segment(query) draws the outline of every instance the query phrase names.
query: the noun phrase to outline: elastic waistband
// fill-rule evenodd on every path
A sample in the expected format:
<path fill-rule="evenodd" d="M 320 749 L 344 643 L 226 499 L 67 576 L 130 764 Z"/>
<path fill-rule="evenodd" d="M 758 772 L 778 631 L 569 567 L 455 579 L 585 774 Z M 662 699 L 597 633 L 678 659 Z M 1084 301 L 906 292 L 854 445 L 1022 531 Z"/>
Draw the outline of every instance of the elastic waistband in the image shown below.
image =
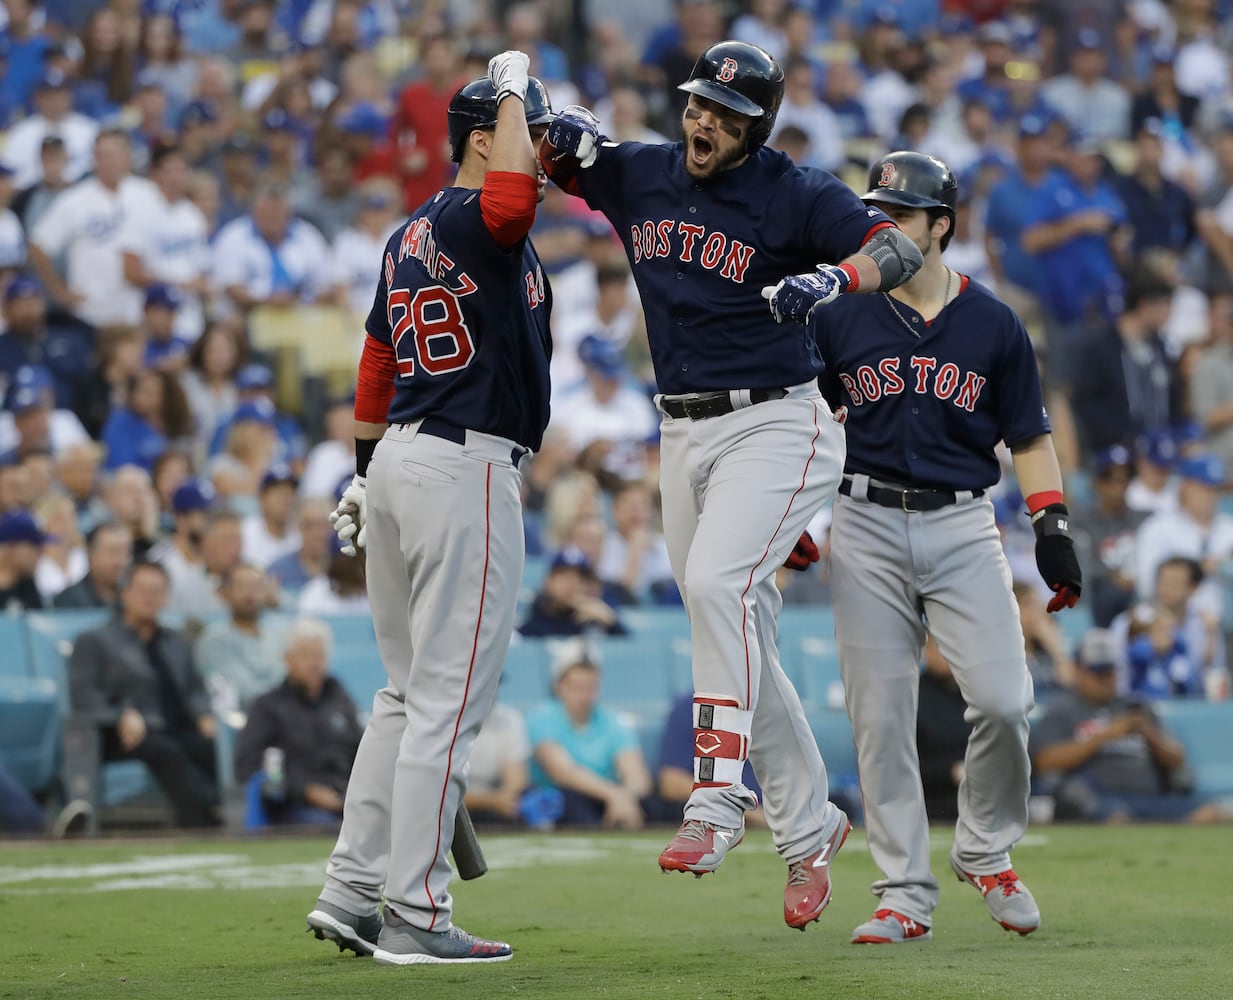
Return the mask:
<path fill-rule="evenodd" d="M 844 475 L 838 488 L 840 494 L 858 500 L 863 500 L 877 505 L 910 513 L 932 512 L 954 504 L 966 502 L 984 496 L 984 489 L 972 491 L 946 491 L 926 488 L 904 487 L 887 484 L 879 484 L 864 475 Z"/>
<path fill-rule="evenodd" d="M 517 468 L 523 457 L 531 450 L 503 437 L 460 427 L 435 417 L 428 417 L 418 421 L 390 424 L 385 435 L 395 440 L 410 441 L 421 434 L 450 442 L 459 446 L 476 457 L 495 462 L 508 461 Z"/>

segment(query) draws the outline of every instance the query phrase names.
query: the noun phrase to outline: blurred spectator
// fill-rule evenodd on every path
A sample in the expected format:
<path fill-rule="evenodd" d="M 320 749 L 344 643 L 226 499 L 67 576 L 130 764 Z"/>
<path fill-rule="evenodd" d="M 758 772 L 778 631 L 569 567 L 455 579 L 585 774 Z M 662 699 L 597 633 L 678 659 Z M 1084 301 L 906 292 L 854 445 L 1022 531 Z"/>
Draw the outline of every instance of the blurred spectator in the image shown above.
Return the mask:
<path fill-rule="evenodd" d="M 0 334 L 0 375 L 16 383 L 21 369 L 34 366 L 50 373 L 54 386 L 56 407 L 61 408 L 73 407 L 78 385 L 90 368 L 91 348 L 88 332 L 78 324 L 70 322 L 48 322 L 46 303 L 38 283 L 32 276 L 22 273 L 14 277 L 3 291 L 4 332 Z"/>
<path fill-rule="evenodd" d="M 188 575 L 184 586 L 172 590 L 169 600 L 171 609 L 196 617 L 205 616 L 227 610 L 218 589 L 221 583 L 235 567 L 241 563 L 242 551 L 241 518 L 229 509 L 216 509 L 209 513 L 201 543 L 201 562 L 198 573 Z"/>
<path fill-rule="evenodd" d="M 333 641 L 328 624 L 316 619 L 299 619 L 288 628 L 284 643 L 285 681 L 255 700 L 236 745 L 236 778 L 247 783 L 261 770 L 266 749 L 277 746 L 284 754 L 284 779 L 281 786 L 272 782 L 273 775 L 262 776 L 261 801 L 266 818 L 274 824 L 337 823 L 340 819 L 347 785 L 362 732 L 354 703 L 338 680 L 328 673 Z"/>
<path fill-rule="evenodd" d="M 1112 636 L 1099 628 L 1084 635 L 1076 657 L 1076 686 L 1051 700 L 1033 727 L 1030 740 L 1034 783 L 1049 789 L 1056 798 L 1056 817 L 1062 820 L 1111 821 L 1133 819 L 1171 820 L 1200 819 L 1212 811 L 1188 795 L 1171 793 L 1185 766 L 1184 749 L 1163 730 L 1149 706 L 1118 696 L 1115 666 L 1116 650 Z"/>
<path fill-rule="evenodd" d="M 137 56 L 141 71 L 147 78 L 155 80 L 167 99 L 171 116 L 178 118 L 189 103 L 196 82 L 197 70 L 195 63 L 181 53 L 182 41 L 176 19 L 168 13 L 153 12 L 143 18 Z"/>
<path fill-rule="evenodd" d="M 363 559 L 344 555 L 340 552 L 334 551 L 330 554 L 324 575 L 311 578 L 301 590 L 296 605 L 299 614 L 324 615 L 354 615 L 371 616 L 371 608 L 368 600 Z"/>
<path fill-rule="evenodd" d="M 44 526 L 46 537 L 35 572 L 35 581 L 45 605 L 51 605 L 54 597 L 71 585 L 83 580 L 88 568 L 87 556 L 82 531 L 79 525 L 72 500 L 58 491 L 51 494 L 38 505 L 38 515 Z"/>
<path fill-rule="evenodd" d="M 130 565 L 132 557 L 133 539 L 131 531 L 119 522 L 103 522 L 91 528 L 86 537 L 87 569 L 85 576 L 52 598 L 52 606 L 58 609 L 75 609 L 113 607 L 118 603 L 120 582 Z"/>
<path fill-rule="evenodd" d="M 582 641 L 571 641 L 554 652 L 551 668 L 553 701 L 531 713 L 526 721 L 534 756 L 533 779 L 538 786 L 550 784 L 562 790 L 565 800 L 562 824 L 640 829 L 644 824 L 652 783 L 635 731 L 616 714 L 600 705 L 600 657 Z"/>
<path fill-rule="evenodd" d="M 1200 98 L 1188 93 L 1183 93 L 1178 89 L 1174 67 L 1174 50 L 1167 44 L 1158 44 L 1152 48 L 1150 67 L 1145 85 L 1133 99 L 1131 110 L 1131 129 L 1136 132 L 1145 120 L 1154 118 L 1162 122 L 1167 136 L 1179 141 L 1193 125 L 1200 106 Z"/>
<path fill-rule="evenodd" d="M 979 219 L 976 217 L 972 197 L 961 187 L 957 203 L 952 237 L 947 252 L 948 268 L 988 287 L 993 287 L 995 281 Z"/>
<path fill-rule="evenodd" d="M 30 234 L 30 261 L 53 297 L 71 312 L 95 326 L 137 323 L 141 307 L 140 294 L 124 282 L 122 237 L 125 220 L 140 215 L 155 192 L 149 181 L 131 175 L 130 141 L 124 131 L 110 127 L 100 132 L 94 142 L 94 173 L 55 200 Z M 63 278 L 53 262 L 63 255 L 65 264 Z"/>
<path fill-rule="evenodd" d="M 668 138 L 650 127 L 647 122 L 647 105 L 641 91 L 631 83 L 617 83 L 612 86 L 606 97 L 597 102 L 594 110 L 601 123 L 600 133 L 615 142 L 633 141 L 653 144 L 670 142 Z"/>
<path fill-rule="evenodd" d="M 102 5 L 91 12 L 82 33 L 83 51 L 75 88 L 74 103 L 80 109 L 84 109 L 95 119 L 110 118 L 132 95 L 136 66 L 135 52 L 121 35 L 121 25 L 115 9 Z"/>
<path fill-rule="evenodd" d="M 168 599 L 168 580 L 165 570 L 155 563 L 136 563 L 122 584 L 120 609 L 110 622 L 79 634 L 69 661 L 70 692 L 74 712 L 94 718 L 104 729 L 104 759 L 136 759 L 145 763 L 174 806 L 177 824 L 183 828 L 219 825 L 214 753 L 215 720 L 210 714 L 205 690 L 194 667 L 191 644 L 183 634 L 158 624 Z"/>
<path fill-rule="evenodd" d="M 356 217 L 360 200 L 353 177 L 354 162 L 350 153 L 340 145 L 331 145 L 322 150 L 313 171 L 301 179 L 293 189 L 292 200 L 296 215 L 313 225 L 325 239 L 332 241 L 352 224 Z M 376 257 L 370 255 L 366 259 L 371 271 L 373 259 L 381 259 L 379 250 Z"/>
<path fill-rule="evenodd" d="M 209 461 L 207 472 L 217 493 L 234 508 L 247 514 L 257 510 L 260 484 L 275 461 L 278 442 L 274 406 L 267 401 L 243 403 L 236 408 L 227 426 L 224 450 Z"/>
<path fill-rule="evenodd" d="M 35 582 L 35 571 L 48 536 L 29 512 L 17 510 L 0 515 L 0 611 L 7 612 L 41 609 L 45 604 Z"/>
<path fill-rule="evenodd" d="M 773 138 L 768 141 L 768 146 L 785 154 L 795 163 L 804 163 L 809 157 L 809 146 L 808 137 L 804 131 L 795 125 L 788 125 L 777 129 Z"/>
<path fill-rule="evenodd" d="M 977 38 L 982 56 L 983 72 L 979 76 L 963 81 L 958 88 L 958 94 L 966 102 L 976 102 L 988 108 L 998 122 L 1005 122 L 1010 115 L 1012 99 L 1007 67 L 1014 57 L 1012 32 L 1004 21 L 990 20 L 981 25 L 977 33 Z"/>
<path fill-rule="evenodd" d="M 1133 231 L 1132 251 L 1137 259 L 1148 250 L 1166 251 L 1174 262 L 1187 250 L 1195 236 L 1195 205 L 1189 193 L 1179 184 L 1163 175 L 1162 168 L 1164 154 L 1163 125 L 1159 118 L 1147 118 L 1134 131 L 1135 153 L 1133 173 L 1116 177 L 1116 189 L 1127 209 L 1128 221 Z"/>
<path fill-rule="evenodd" d="M 179 450 L 170 450 L 164 452 L 156 461 L 151 474 L 152 483 L 159 507 L 160 532 L 169 532 L 174 529 L 174 510 L 173 501 L 175 492 L 179 487 L 192 478 L 192 463 L 188 455 Z"/>
<path fill-rule="evenodd" d="M 1203 697 L 1204 691 L 1201 670 L 1181 628 L 1181 623 L 1172 611 L 1159 605 L 1143 604 L 1133 609 L 1129 621 L 1126 656 L 1128 668 L 1127 687 L 1130 695 L 1149 700 L 1177 697 Z"/>
<path fill-rule="evenodd" d="M 1075 45 L 1069 58 L 1069 72 L 1052 78 L 1042 88 L 1043 98 L 1072 128 L 1096 140 L 1126 139 L 1129 133 L 1130 96 L 1123 87 L 1107 76 L 1108 64 L 1103 48 L 1102 35 L 1089 27 L 1078 32 Z"/>
<path fill-rule="evenodd" d="M 547 39 L 547 28 L 544 8 L 533 2 L 519 2 L 508 7 L 505 12 L 504 31 L 504 43 L 506 47 L 527 53 L 531 60 L 530 72 L 547 82 L 567 81 L 570 75 L 568 62 L 564 52 L 557 46 Z"/>
<path fill-rule="evenodd" d="M 624 254 L 610 223 L 601 217 L 590 217 L 584 222 L 582 252 L 578 259 L 557 272 L 552 279 L 553 301 L 553 355 L 550 374 L 555 389 L 569 384 L 582 377 L 582 367 L 576 356 L 577 344 L 588 334 L 602 330 L 608 338 L 622 345 L 630 338 L 632 329 L 641 314 L 641 307 Z"/>
<path fill-rule="evenodd" d="M 612 518 L 615 530 L 607 535 L 597 569 L 601 581 L 614 592 L 620 604 L 637 604 L 649 599 L 661 603 L 679 601 L 663 535 L 653 524 L 654 510 L 651 489 L 639 480 L 623 484 L 614 492 L 612 504 Z"/>
<path fill-rule="evenodd" d="M 785 93 L 775 125 L 777 132 L 788 126 L 799 127 L 808 138 L 808 158 L 799 164 L 836 172 L 845 163 L 845 152 L 835 113 L 818 99 L 813 66 L 808 60 L 797 58 L 785 66 Z M 781 5 L 784 0 L 769 0 Z"/>
<path fill-rule="evenodd" d="M 530 785 L 529 761 L 531 757 L 531 746 L 526 722 L 517 708 L 498 702 L 493 704 L 474 743 L 469 760 L 467 790 L 463 801 L 474 821 L 482 823 L 516 823 L 522 816 L 522 800 Z"/>
<path fill-rule="evenodd" d="M 1094 461 L 1093 500 L 1090 504 L 1076 505 L 1074 522 L 1076 548 L 1084 576 L 1084 598 L 1096 626 L 1105 627 L 1132 603 L 1135 591 L 1135 552 L 1137 531 L 1147 514 L 1130 509 L 1127 504 L 1127 493 L 1134 467 L 1130 450 L 1120 445 L 1116 445 L 1096 455 Z"/>
<path fill-rule="evenodd" d="M 402 187 L 402 209 L 409 214 L 447 183 L 450 165 L 446 110 L 453 95 L 465 81 L 462 76 L 457 42 L 450 35 L 440 34 L 422 37 L 419 65 L 420 78 L 406 86 L 401 92 L 391 127 L 396 150 L 399 179 Z"/>
<path fill-rule="evenodd" d="M 214 235 L 215 242 L 229 223 L 245 217 L 254 200 L 258 185 L 258 151 L 252 138 L 247 132 L 237 131 L 228 136 L 221 146 L 219 162 L 219 229 Z"/>
<path fill-rule="evenodd" d="M 593 566 L 582 551 L 574 547 L 565 547 L 553 558 L 547 574 L 527 616 L 517 631 L 526 637 L 576 636 L 592 632 L 623 636 L 627 631 L 614 610 L 601 599 L 599 579 Z"/>
<path fill-rule="evenodd" d="M 131 380 L 124 404 L 112 410 L 102 430 L 101 439 L 107 449 L 105 468 L 111 470 L 123 465 L 136 465 L 150 471 L 158 457 L 172 444 L 186 440 L 191 430 L 191 413 L 184 392 L 175 376 L 166 372 L 143 370 Z"/>
<path fill-rule="evenodd" d="M 42 74 L 34 90 L 34 113 L 9 129 L 3 152 L 3 162 L 14 170 L 14 184 L 22 188 L 38 184 L 41 174 L 41 152 L 44 137 L 53 134 L 61 138 L 68 156 L 67 177 L 70 182 L 77 182 L 90 171 L 98 124 L 91 119 L 72 110 L 72 93 L 68 77 L 60 70 L 49 70 Z"/>
<path fill-rule="evenodd" d="M 643 472 L 645 443 L 657 433 L 659 420 L 654 408 L 643 392 L 626 382 L 627 372 L 619 346 L 600 336 L 589 335 L 579 343 L 578 355 L 584 367 L 585 381 L 560 393 L 554 401 L 554 409 L 561 414 L 569 414 L 560 421 L 569 434 L 572 447 L 579 452 L 591 452 L 588 466 L 594 471 L 602 470 L 618 480 L 640 478 Z"/>
<path fill-rule="evenodd" d="M 1201 425 L 1212 451 L 1218 454 L 1227 467 L 1233 467 L 1233 293 L 1212 295 L 1209 302 L 1209 341 L 1203 350 L 1189 383 L 1189 401 L 1192 415 Z"/>
<path fill-rule="evenodd" d="M 1146 433 L 1166 431 L 1182 417 L 1182 393 L 1178 374 L 1160 334 L 1169 314 L 1172 289 L 1153 273 L 1143 270 L 1133 277 L 1126 290 L 1125 309 L 1112 321 L 1090 330 L 1074 348 L 1074 367 L 1070 375 L 1071 405 L 1082 445 L 1090 455 Z"/>
<path fill-rule="evenodd" d="M 828 64 L 822 88 L 822 99 L 835 115 L 841 136 L 845 141 L 873 136 L 873 128 L 861 94 L 862 79 L 857 66 L 851 60 L 837 59 Z"/>
<path fill-rule="evenodd" d="M 219 592 L 227 611 L 227 617 L 207 624 L 195 642 L 195 655 L 197 668 L 210 693 L 215 712 L 220 715 L 232 711 L 248 712 L 257 697 L 279 683 L 282 676 L 281 641 L 274 628 L 263 618 L 270 596 L 269 580 L 259 567 L 248 563 L 238 563 L 222 576 Z"/>
<path fill-rule="evenodd" d="M 331 555 L 334 537 L 328 518 L 335 505 L 332 499 L 325 497 L 306 497 L 300 501 L 297 512 L 298 548 L 273 561 L 268 568 L 268 574 L 281 588 L 285 603 L 294 604 L 294 599 L 310 581 L 325 576 Z"/>
<path fill-rule="evenodd" d="M 1202 276 L 1205 285 L 1221 295 L 1233 292 L 1233 112 L 1223 118 L 1211 142 L 1215 155 L 1217 175 L 1212 182 L 1198 197 L 1199 211 L 1195 218 L 1198 232 L 1206 247 L 1205 272 Z"/>
<path fill-rule="evenodd" d="M 787 40 L 784 30 L 784 22 L 788 4 L 787 0 L 750 0 L 747 13 L 737 17 L 732 23 L 729 34 L 731 38 L 750 43 L 764 49 L 778 60 L 783 60 L 787 53 Z"/>
<path fill-rule="evenodd" d="M 387 113 L 372 102 L 357 102 L 336 118 L 335 123 L 342 148 L 348 152 L 352 161 L 352 180 L 359 183 L 375 177 L 393 178 L 396 172 L 395 154 L 393 146 L 386 138 L 390 127 Z"/>
<path fill-rule="evenodd" d="M 665 720 L 660 746 L 656 784 L 656 791 L 666 810 L 664 819 L 675 823 L 683 813 L 683 807 L 694 790 L 695 726 L 693 691 L 688 690 L 674 697 Z M 742 782 L 761 802 L 763 794 L 751 764 L 746 760 L 742 774 Z M 759 807 L 745 813 L 745 823 L 763 827 L 766 822 L 763 807 Z"/>
<path fill-rule="evenodd" d="M 171 535 L 150 550 L 149 559 L 163 565 L 169 578 L 170 597 L 173 608 L 201 611 L 205 608 L 194 609 L 192 602 L 197 596 L 204 596 L 211 605 L 218 603 L 213 597 L 215 589 L 205 570 L 202 550 L 209 513 L 215 498 L 209 485 L 195 480 L 188 480 L 175 489 L 172 499 L 174 525 Z"/>
<path fill-rule="evenodd" d="M 265 570 L 279 558 L 295 553 L 300 548 L 300 537 L 294 525 L 295 505 L 298 480 L 287 465 L 273 465 L 262 479 L 259 496 L 259 511 L 244 518 L 242 531 L 244 559 Z"/>
<path fill-rule="evenodd" d="M 964 766 L 972 725 L 965 717 L 967 704 L 950 667 L 930 634 L 923 648 L 923 669 L 920 674 L 916 728 L 916 742 L 926 811 L 931 822 L 954 822 L 958 817 L 957 790 L 964 777 Z"/>
<path fill-rule="evenodd" d="M 67 446 L 60 455 L 57 470 L 57 479 L 61 488 L 73 502 L 83 528 L 88 531 L 107 517 L 100 494 L 99 472 L 101 465 L 100 447 L 94 441 L 87 441 L 80 444 Z"/>
<path fill-rule="evenodd" d="M 300 483 L 300 494 L 304 497 L 334 496 L 337 485 L 345 478 L 349 481 L 355 467 L 355 443 L 353 423 L 354 396 L 349 395 L 332 397 L 326 401 L 324 420 L 325 437 L 309 451 Z"/>
<path fill-rule="evenodd" d="M 40 175 L 33 182 L 22 188 L 13 200 L 12 209 L 20 218 L 26 234 L 32 232 L 52 202 L 72 184 L 68 174 L 68 159 L 64 141 L 58 134 L 48 134 L 42 140 L 39 147 Z"/>
<path fill-rule="evenodd" d="M 187 368 L 191 343 L 176 336 L 177 318 L 183 307 L 184 299 L 175 287 L 156 282 L 147 288 L 144 302 L 142 332 L 145 342 L 143 362 L 146 367 L 178 375 Z"/>
<path fill-rule="evenodd" d="M 311 173 L 306 162 L 305 143 L 297 127 L 298 123 L 281 107 L 275 107 L 265 113 L 262 119 L 261 142 L 261 158 L 263 162 L 264 177 L 269 180 L 286 185 L 290 193 L 298 184 L 306 181 Z"/>
<path fill-rule="evenodd" d="M 215 196 L 217 200 L 218 179 L 211 174 L 205 173 L 206 169 L 218 169 L 221 160 L 222 130 L 218 113 L 212 105 L 202 101 L 191 101 L 180 114 L 178 122 L 181 151 L 191 170 L 189 185 L 189 197 L 201 207 L 192 190 L 202 177 L 209 177 L 215 188 Z"/>
<path fill-rule="evenodd" d="M 152 152 L 174 136 L 168 131 L 171 125 L 166 96 L 159 87 L 157 78 L 140 72 L 136 77 L 132 98 L 126 110 L 128 115 L 136 121 L 127 131 L 132 151 L 133 165 L 136 172 L 145 175 L 150 171 Z"/>
<path fill-rule="evenodd" d="M 254 405 L 263 416 L 270 414 L 276 434 L 276 443 L 273 460 L 282 463 L 300 463 L 304 450 L 303 433 L 297 420 L 290 415 L 279 412 L 275 404 L 275 380 L 273 371 L 265 365 L 253 363 L 244 366 L 235 374 L 234 383 L 237 391 L 235 411 L 225 416 L 216 429 L 210 443 L 210 455 L 224 451 L 236 413 L 243 408 L 247 413 Z"/>
<path fill-rule="evenodd" d="M 675 90 L 676 86 L 687 78 L 697 60 L 708 47 L 724 39 L 724 11 L 715 0 L 675 0 L 676 20 L 674 24 L 664 26 L 648 41 L 639 69 L 639 75 L 650 91 L 666 102 L 662 107 L 653 109 L 652 122 L 669 136 L 676 136 L 679 132 L 679 124 L 686 102 L 686 95 Z"/>
<path fill-rule="evenodd" d="M 171 286 L 182 298 L 175 315 L 175 334 L 190 343 L 199 338 L 204 328 L 203 296 L 210 292 L 209 272 L 210 264 L 207 221 L 199 208 L 187 197 L 189 166 L 179 146 L 172 140 L 163 139 L 151 148 L 149 176 L 155 190 L 133 207 L 125 219 L 120 241 L 124 253 L 123 272 L 125 280 L 148 294 L 155 285 Z"/>
<path fill-rule="evenodd" d="M 398 209 L 397 191 L 392 182 L 381 178 L 374 178 L 363 185 L 359 193 L 358 208 L 353 224 L 334 234 L 332 252 L 332 270 L 338 303 L 353 317 L 360 319 L 360 329 L 373 305 L 377 274 L 377 262 L 381 261 L 386 244 L 395 231 L 401 227 L 404 219 Z"/>
<path fill-rule="evenodd" d="M 1198 561 L 1208 581 L 1201 589 L 1201 605 L 1219 614 L 1222 607 L 1217 583 L 1223 562 L 1233 556 L 1233 515 L 1217 510 L 1218 490 L 1226 484 L 1227 478 L 1225 467 L 1218 457 L 1210 454 L 1183 459 L 1177 470 L 1180 481 L 1177 510 L 1158 513 L 1144 521 L 1138 532 L 1136 549 L 1136 584 L 1140 599 L 1148 600 L 1153 596 L 1158 568 L 1167 558 L 1181 556 Z"/>
<path fill-rule="evenodd" d="M 89 437 L 77 416 L 71 410 L 55 408 L 54 381 L 50 372 L 41 366 L 23 366 L 16 371 L 8 392 L 8 410 L 0 415 L 0 458 L 11 453 L 18 457 L 32 451 L 45 451 L 58 458 L 69 448 L 89 441 Z"/>
<path fill-rule="evenodd" d="M 216 234 L 220 225 L 221 197 L 219 179 L 214 175 L 195 168 L 190 174 L 187 190 L 187 197 L 201 212 L 206 221 L 208 239 L 212 240 Z M 185 154 L 187 159 L 187 146 L 184 146 Z"/>
<path fill-rule="evenodd" d="M 158 539 L 159 504 L 147 471 L 136 466 L 122 466 L 105 480 L 102 492 L 105 516 L 128 527 L 133 537 L 133 559 L 142 559 Z"/>
<path fill-rule="evenodd" d="M 315 227 L 291 216 L 289 192 L 284 184 L 266 178 L 257 187 L 250 213 L 224 225 L 213 242 L 213 279 L 232 305 L 243 312 L 262 305 L 286 307 L 316 301 L 329 290 L 328 245 Z"/>
<path fill-rule="evenodd" d="M 4 765 L 0 762 L 0 832 L 7 834 L 38 834 L 46 832 L 50 837 L 62 837 L 70 833 L 79 833 L 91 811 L 89 804 L 81 799 L 71 800 L 51 823 L 43 807 Z"/>
<path fill-rule="evenodd" d="M 1135 475 L 1127 490 L 1126 499 L 1127 505 L 1131 510 L 1152 513 L 1175 509 L 1177 505 L 1178 481 L 1174 473 L 1179 457 L 1179 449 L 1171 431 L 1156 431 L 1141 436 L 1136 443 Z"/>
<path fill-rule="evenodd" d="M 190 351 L 190 364 L 182 379 L 194 420 L 198 454 L 206 453 L 219 427 L 236 408 L 237 396 L 235 377 L 245 359 L 245 344 L 242 329 L 228 322 L 212 322 Z"/>
<path fill-rule="evenodd" d="M 22 224 L 17 214 L 11 209 L 14 194 L 13 175 L 12 168 L 0 163 L 0 287 L 14 270 L 25 267 L 27 254 L 25 237 Z"/>
<path fill-rule="evenodd" d="M 1012 589 L 1017 604 L 1024 640 L 1027 663 L 1037 695 L 1044 695 L 1060 687 L 1070 687 L 1073 683 L 1073 672 L 1071 662 L 1066 650 L 1064 637 L 1055 617 L 1048 615 L 1038 587 L 1034 582 L 1016 581 Z"/>

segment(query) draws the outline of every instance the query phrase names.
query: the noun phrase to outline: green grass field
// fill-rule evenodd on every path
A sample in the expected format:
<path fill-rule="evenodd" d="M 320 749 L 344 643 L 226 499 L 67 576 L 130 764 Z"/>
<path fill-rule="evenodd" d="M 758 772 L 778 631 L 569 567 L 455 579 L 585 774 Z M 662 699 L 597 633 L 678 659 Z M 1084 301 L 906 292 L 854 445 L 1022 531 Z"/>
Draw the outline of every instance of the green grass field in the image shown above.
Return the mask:
<path fill-rule="evenodd" d="M 949 831 L 934 830 L 934 869 L 945 877 L 932 942 L 894 947 L 851 946 L 849 931 L 873 911 L 867 887 L 875 871 L 857 830 L 835 864 L 836 894 L 822 921 L 801 935 L 781 921 L 783 869 L 764 832 L 752 834 L 715 877 L 661 876 L 654 862 L 665 835 L 490 835 L 484 840 L 492 871 L 480 881 L 456 884 L 458 921 L 467 929 L 509 940 L 516 947 L 513 961 L 491 966 L 381 968 L 306 935 L 302 919 L 316 896 L 329 843 L 323 840 L 124 841 L 46 845 L 6 844 L 0 849 L 0 998 L 349 998 L 362 996 L 576 998 L 932 998 L 1233 998 L 1233 849 L 1230 828 L 1050 828 L 1034 833 L 1016 850 L 1016 865 L 1042 905 L 1043 927 L 1024 940 L 991 922 L 977 893 L 951 878 L 945 860 Z"/>

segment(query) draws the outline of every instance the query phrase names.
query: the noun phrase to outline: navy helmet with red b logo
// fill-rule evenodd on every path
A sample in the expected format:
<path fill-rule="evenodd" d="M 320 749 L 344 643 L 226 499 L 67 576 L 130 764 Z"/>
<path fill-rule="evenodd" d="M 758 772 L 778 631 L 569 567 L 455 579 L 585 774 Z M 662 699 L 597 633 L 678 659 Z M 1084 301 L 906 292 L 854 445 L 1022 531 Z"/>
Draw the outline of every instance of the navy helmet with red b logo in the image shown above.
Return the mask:
<path fill-rule="evenodd" d="M 725 41 L 712 46 L 697 61 L 689 77 L 678 89 L 708 99 L 754 120 L 746 140 L 746 152 L 752 154 L 769 139 L 784 93 L 784 74 L 775 59 L 763 49 L 745 42 Z"/>
<path fill-rule="evenodd" d="M 940 240 L 941 249 L 945 249 L 949 242 L 954 228 L 957 199 L 957 181 L 954 174 L 946 164 L 935 157 L 912 151 L 900 151 L 888 153 L 872 165 L 868 178 L 869 189 L 861 198 L 867 203 L 892 204 L 925 209 L 946 215 L 951 220 L 951 228 Z"/>

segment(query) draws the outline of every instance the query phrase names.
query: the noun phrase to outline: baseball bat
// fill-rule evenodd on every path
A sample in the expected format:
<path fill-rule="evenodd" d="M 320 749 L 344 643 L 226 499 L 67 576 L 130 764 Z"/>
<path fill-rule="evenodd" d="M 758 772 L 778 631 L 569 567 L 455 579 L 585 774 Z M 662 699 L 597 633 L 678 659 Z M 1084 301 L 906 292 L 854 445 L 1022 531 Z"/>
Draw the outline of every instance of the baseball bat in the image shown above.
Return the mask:
<path fill-rule="evenodd" d="M 456 817 L 454 834 L 451 846 L 451 850 L 458 876 L 463 880 L 471 880 L 483 876 L 489 869 L 465 804 L 460 804 Z"/>

